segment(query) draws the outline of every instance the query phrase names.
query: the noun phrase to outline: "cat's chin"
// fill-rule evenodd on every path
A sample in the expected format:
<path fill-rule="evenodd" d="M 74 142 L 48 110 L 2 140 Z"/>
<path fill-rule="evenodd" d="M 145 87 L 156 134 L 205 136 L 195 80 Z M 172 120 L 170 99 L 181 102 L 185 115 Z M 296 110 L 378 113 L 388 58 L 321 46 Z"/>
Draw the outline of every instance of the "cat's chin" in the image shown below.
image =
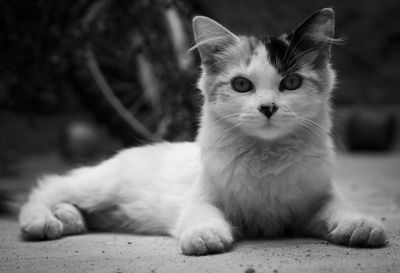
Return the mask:
<path fill-rule="evenodd" d="M 248 134 L 248 135 L 259 138 L 259 139 L 271 141 L 279 139 L 289 134 L 292 130 L 289 128 L 280 127 L 273 125 L 267 125 L 269 126 L 265 126 L 256 128 L 247 128 L 243 130 Z"/>

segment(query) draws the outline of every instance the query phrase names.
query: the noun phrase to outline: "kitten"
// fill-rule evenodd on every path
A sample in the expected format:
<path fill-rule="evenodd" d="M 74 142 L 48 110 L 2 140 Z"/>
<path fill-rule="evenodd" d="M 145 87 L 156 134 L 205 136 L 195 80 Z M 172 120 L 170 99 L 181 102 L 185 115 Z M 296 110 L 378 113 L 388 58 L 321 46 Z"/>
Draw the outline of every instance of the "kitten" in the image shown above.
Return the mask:
<path fill-rule="evenodd" d="M 72 234 L 82 233 L 89 229 L 121 231 L 145 234 L 172 235 L 178 239 L 183 253 L 190 255 L 202 255 L 230 250 L 235 238 L 275 237 L 286 234 L 306 235 L 325 239 L 337 244 L 364 247 L 377 247 L 385 244 L 385 234 L 382 224 L 351 209 L 336 192 L 332 183 L 332 169 L 334 158 L 334 150 L 330 136 L 331 120 L 330 99 L 335 77 L 329 62 L 331 44 L 334 40 L 334 12 L 330 9 L 323 9 L 316 12 L 290 34 L 262 39 L 236 35 L 211 19 L 201 16 L 195 17 L 193 22 L 196 45 L 201 57 L 203 70 L 199 84 L 205 99 L 202 111 L 200 131 L 195 143 L 162 143 L 125 150 L 96 166 L 77 169 L 64 176 L 48 176 L 43 178 L 19 213 L 21 230 L 27 239 L 53 239 Z"/>

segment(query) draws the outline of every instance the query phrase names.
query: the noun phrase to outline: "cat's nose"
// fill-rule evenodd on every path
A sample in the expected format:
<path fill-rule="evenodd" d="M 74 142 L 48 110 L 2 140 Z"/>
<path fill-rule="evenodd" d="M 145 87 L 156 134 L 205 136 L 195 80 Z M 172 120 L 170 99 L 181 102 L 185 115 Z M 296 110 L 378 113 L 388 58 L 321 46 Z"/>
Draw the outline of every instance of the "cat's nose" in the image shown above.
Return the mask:
<path fill-rule="evenodd" d="M 278 106 L 276 104 L 272 103 L 270 104 L 264 104 L 260 106 L 258 110 L 262 113 L 269 119 L 270 119 L 273 114 L 278 110 Z"/>

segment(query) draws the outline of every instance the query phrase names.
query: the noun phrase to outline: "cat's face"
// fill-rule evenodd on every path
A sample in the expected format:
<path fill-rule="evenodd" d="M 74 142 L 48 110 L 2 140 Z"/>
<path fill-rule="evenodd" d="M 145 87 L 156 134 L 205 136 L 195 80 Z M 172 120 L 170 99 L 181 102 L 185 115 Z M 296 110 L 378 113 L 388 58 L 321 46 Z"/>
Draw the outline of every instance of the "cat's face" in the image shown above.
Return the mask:
<path fill-rule="evenodd" d="M 232 127 L 240 128 L 244 133 L 269 140 L 295 132 L 296 128 L 307 128 L 312 131 L 317 126 L 321 127 L 328 126 L 320 117 L 329 105 L 329 94 L 332 88 L 334 76 L 329 64 L 329 57 L 330 45 L 333 35 L 333 12 L 329 9 L 324 9 L 316 13 L 303 23 L 292 34 L 262 39 L 253 37 L 237 36 L 211 19 L 204 17 L 195 17 L 194 22 L 194 29 L 198 48 L 202 59 L 203 71 L 199 86 L 205 96 L 207 110 L 212 112 L 216 117 L 217 121 L 227 128 Z"/>

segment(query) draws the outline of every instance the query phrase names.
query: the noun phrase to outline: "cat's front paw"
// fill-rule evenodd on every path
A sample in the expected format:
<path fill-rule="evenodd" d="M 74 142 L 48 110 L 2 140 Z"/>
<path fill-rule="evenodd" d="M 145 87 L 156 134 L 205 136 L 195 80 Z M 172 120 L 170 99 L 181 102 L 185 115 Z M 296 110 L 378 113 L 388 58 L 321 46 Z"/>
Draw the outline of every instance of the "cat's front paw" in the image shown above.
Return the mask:
<path fill-rule="evenodd" d="M 53 213 L 56 218 L 61 221 L 63 226 L 63 230 L 62 235 L 66 235 L 77 234 L 82 233 L 86 231 L 86 227 L 84 219 L 82 215 L 78 209 L 74 206 L 72 204 L 64 203 L 60 203 L 53 209 Z"/>
<path fill-rule="evenodd" d="M 182 235 L 180 241 L 181 248 L 184 254 L 189 255 L 204 255 L 216 253 L 220 253 L 229 250 L 233 242 L 233 238 L 230 231 L 220 229 L 216 228 L 202 227 L 204 228 L 195 228 L 185 231 Z"/>
<path fill-rule="evenodd" d="M 352 218 L 346 218 L 341 220 L 330 234 L 329 233 L 328 239 L 336 244 L 345 245 L 356 247 L 379 247 L 385 244 L 386 237 L 384 229 L 382 224 L 376 220 L 370 218 L 362 217 L 354 217 Z"/>
<path fill-rule="evenodd" d="M 61 222 L 56 218 L 52 215 L 48 213 L 43 213 L 39 210 L 38 212 L 30 211 L 34 213 L 28 215 L 26 214 L 20 217 L 20 227 L 23 235 L 25 239 L 32 240 L 56 239 L 61 237 L 63 228 Z"/>
<path fill-rule="evenodd" d="M 78 209 L 71 204 L 65 203 L 60 203 L 51 210 L 42 206 L 34 206 L 26 205 L 22 210 L 20 216 L 20 228 L 25 239 L 32 240 L 40 240 L 57 239 L 64 235 L 76 234 L 81 233 L 86 231 L 85 223 L 82 215 Z"/>

